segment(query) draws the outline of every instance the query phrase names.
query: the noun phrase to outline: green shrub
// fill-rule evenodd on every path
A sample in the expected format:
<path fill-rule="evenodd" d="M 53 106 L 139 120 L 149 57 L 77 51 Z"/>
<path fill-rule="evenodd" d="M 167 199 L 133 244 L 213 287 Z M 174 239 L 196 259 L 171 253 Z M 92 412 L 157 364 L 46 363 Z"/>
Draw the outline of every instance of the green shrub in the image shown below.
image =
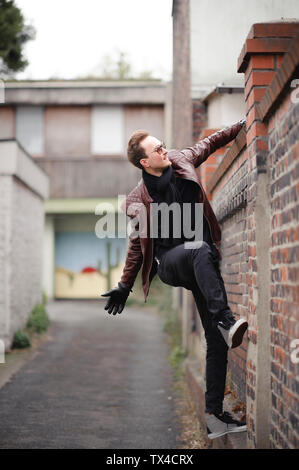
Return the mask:
<path fill-rule="evenodd" d="M 38 333 L 40 333 L 46 331 L 50 323 L 50 321 L 47 313 L 44 304 L 40 304 L 35 306 L 30 315 L 27 322 L 26 327 L 33 332 Z"/>
<path fill-rule="evenodd" d="M 42 294 L 42 304 L 45 305 L 47 304 L 48 300 L 48 298 L 46 293 L 43 289 Z"/>
<path fill-rule="evenodd" d="M 26 348 L 31 346 L 31 342 L 29 336 L 22 330 L 20 329 L 16 331 L 13 338 L 12 348 L 15 349 Z"/>
<path fill-rule="evenodd" d="M 186 356 L 186 354 L 179 345 L 175 345 L 177 346 L 174 346 L 171 352 L 169 357 L 171 366 L 176 369 L 178 369 L 181 367 L 182 363 L 182 362 Z"/>

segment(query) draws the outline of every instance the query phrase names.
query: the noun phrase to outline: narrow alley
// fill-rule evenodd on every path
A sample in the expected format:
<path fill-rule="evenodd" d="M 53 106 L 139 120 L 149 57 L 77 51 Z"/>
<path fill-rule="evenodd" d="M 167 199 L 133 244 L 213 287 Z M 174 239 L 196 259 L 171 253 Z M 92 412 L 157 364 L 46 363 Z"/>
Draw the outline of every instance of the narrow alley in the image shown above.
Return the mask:
<path fill-rule="evenodd" d="M 179 448 L 178 427 L 174 414 L 172 380 L 172 372 L 167 358 L 168 350 L 161 318 L 147 311 L 129 308 L 121 315 L 111 316 L 104 309 L 104 301 L 53 301 L 46 306 L 51 319 L 50 340 L 40 345 L 37 352 L 0 390 L 0 448 L 49 448 L 148 449 L 157 448 L 172 449 Z"/>

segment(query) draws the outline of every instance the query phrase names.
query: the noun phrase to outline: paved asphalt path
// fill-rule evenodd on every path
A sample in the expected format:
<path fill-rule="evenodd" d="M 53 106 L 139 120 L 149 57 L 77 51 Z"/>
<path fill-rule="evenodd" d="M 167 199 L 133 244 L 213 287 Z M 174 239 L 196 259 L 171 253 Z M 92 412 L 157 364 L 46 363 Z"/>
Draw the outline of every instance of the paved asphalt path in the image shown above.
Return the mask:
<path fill-rule="evenodd" d="M 180 449 L 179 434 L 173 406 L 172 374 L 168 361 L 168 348 L 161 318 L 153 313 L 132 308 L 125 309 L 121 315 L 111 316 L 104 309 L 105 301 L 59 301 L 48 303 L 47 309 L 51 318 L 50 341 L 41 344 L 37 352 L 0 390 L 0 448 L 47 448 L 64 449 L 68 448 L 129 449 Z"/>

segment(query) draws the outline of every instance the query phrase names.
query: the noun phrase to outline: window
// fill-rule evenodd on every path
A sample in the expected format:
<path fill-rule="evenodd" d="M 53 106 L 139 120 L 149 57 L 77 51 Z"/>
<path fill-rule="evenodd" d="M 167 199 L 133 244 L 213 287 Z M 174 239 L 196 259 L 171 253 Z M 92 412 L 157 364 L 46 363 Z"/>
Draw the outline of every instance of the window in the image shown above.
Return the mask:
<path fill-rule="evenodd" d="M 95 106 L 92 108 L 91 131 L 91 153 L 98 155 L 118 155 L 123 153 L 124 149 L 124 127 L 123 108 L 120 106 Z"/>
<path fill-rule="evenodd" d="M 16 110 L 16 138 L 29 154 L 34 155 L 44 155 L 44 111 L 43 107 L 37 106 L 18 106 Z"/>

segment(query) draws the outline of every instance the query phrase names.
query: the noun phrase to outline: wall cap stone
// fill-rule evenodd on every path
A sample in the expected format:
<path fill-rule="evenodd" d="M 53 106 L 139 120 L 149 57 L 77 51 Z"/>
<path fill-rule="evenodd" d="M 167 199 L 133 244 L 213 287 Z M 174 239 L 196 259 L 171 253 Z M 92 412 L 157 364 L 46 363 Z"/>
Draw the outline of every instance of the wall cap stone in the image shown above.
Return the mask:
<path fill-rule="evenodd" d="M 283 20 L 264 23 L 257 23 L 253 24 L 240 53 L 237 64 L 237 71 L 241 73 L 246 71 L 251 54 L 282 54 L 286 52 L 289 45 L 290 40 L 297 35 L 299 22 L 298 19 L 287 19 Z"/>
<path fill-rule="evenodd" d="M 151 104 L 164 105 L 167 100 L 167 82 L 137 82 L 87 81 L 69 81 L 5 81 L 5 104 L 32 104 L 39 105 L 52 104 L 77 105 L 116 104 Z"/>
<path fill-rule="evenodd" d="M 265 120 L 268 116 L 279 98 L 286 88 L 289 82 L 295 74 L 298 69 L 299 63 L 299 22 L 297 28 L 297 36 L 292 40 L 286 53 L 283 58 L 282 62 L 279 69 L 276 73 L 268 87 L 262 99 L 257 105 L 258 114 L 262 120 Z"/>
<path fill-rule="evenodd" d="M 0 152 L 1 156 L 0 161 L 0 176 L 12 176 L 17 178 L 40 197 L 46 200 L 49 196 L 49 177 L 34 161 L 30 155 L 24 150 L 17 140 L 13 139 L 4 139 L 0 141 Z"/>

